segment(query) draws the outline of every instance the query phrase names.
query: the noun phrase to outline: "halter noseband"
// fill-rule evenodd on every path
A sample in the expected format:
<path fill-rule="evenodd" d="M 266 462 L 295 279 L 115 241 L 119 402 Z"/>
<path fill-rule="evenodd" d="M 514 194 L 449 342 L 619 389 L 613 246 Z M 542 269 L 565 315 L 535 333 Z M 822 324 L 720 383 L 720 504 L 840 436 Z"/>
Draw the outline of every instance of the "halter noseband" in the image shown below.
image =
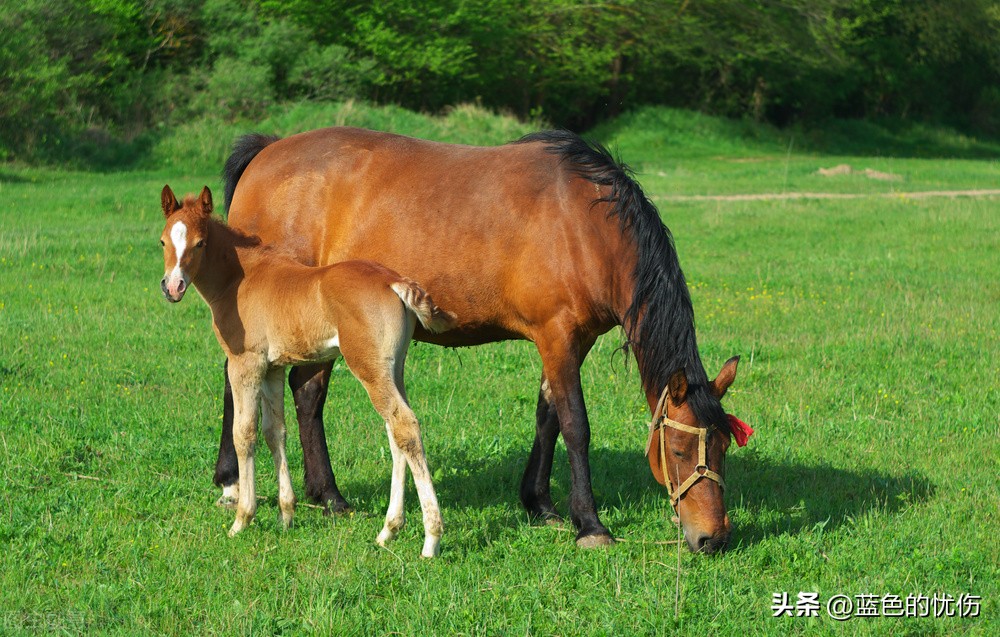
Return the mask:
<path fill-rule="evenodd" d="M 715 429 L 711 426 L 704 428 L 692 427 L 667 418 L 665 413 L 668 389 L 665 388 L 656 406 L 650 426 L 649 437 L 646 447 L 647 457 L 651 449 L 653 433 L 659 431 L 659 452 L 661 468 L 672 506 L 676 509 L 680 499 L 697 481 L 704 477 L 717 482 L 724 491 L 725 485 L 722 476 L 707 467 L 706 450 L 706 443 L 708 435 Z M 666 452 L 666 431 L 667 427 L 698 436 L 698 462 L 692 474 L 674 491 L 671 487 L 671 482 L 667 467 Z"/>

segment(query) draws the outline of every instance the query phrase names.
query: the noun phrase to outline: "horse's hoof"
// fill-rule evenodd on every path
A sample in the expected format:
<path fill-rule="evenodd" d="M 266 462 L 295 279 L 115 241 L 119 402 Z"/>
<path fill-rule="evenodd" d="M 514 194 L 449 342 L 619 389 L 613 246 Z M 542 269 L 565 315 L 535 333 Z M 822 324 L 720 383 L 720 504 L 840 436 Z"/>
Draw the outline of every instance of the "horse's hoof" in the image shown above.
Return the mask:
<path fill-rule="evenodd" d="M 223 495 L 214 503 L 218 507 L 231 510 L 235 510 L 237 506 L 237 498 L 232 496 Z"/>
<path fill-rule="evenodd" d="M 607 547 L 613 545 L 615 542 L 612 536 L 605 534 L 598 534 L 596 535 L 589 535 L 577 538 L 576 545 L 580 548 L 587 549 Z"/>
<path fill-rule="evenodd" d="M 564 523 L 564 519 L 554 510 L 542 511 L 537 513 L 533 516 L 535 520 L 539 521 L 545 525 L 560 525 Z"/>
<path fill-rule="evenodd" d="M 326 503 L 323 507 L 322 513 L 325 517 L 334 516 L 349 515 L 354 513 L 354 508 L 345 502 L 331 502 Z"/>

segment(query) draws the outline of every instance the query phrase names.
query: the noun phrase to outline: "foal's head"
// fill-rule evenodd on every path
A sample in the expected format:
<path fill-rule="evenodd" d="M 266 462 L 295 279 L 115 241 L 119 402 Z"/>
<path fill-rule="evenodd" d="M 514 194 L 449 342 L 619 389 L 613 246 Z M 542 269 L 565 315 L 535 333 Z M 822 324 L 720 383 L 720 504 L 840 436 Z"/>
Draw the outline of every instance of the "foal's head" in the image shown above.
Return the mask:
<path fill-rule="evenodd" d="M 190 195 L 185 197 L 183 204 L 178 201 L 168 185 L 163 188 L 161 195 L 161 203 L 166 222 L 160 241 L 164 251 L 165 274 L 161 282 L 161 288 L 165 297 L 172 302 L 179 302 L 191 283 L 197 276 L 202 263 L 213 208 L 211 191 L 206 186 L 197 198 Z"/>

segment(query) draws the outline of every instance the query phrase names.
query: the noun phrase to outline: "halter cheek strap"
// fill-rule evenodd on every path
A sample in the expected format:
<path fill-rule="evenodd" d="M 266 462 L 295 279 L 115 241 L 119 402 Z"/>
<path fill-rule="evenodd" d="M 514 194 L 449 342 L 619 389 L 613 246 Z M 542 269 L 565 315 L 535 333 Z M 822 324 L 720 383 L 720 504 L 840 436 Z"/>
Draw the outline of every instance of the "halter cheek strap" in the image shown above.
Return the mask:
<path fill-rule="evenodd" d="M 665 413 L 667 390 L 665 389 L 659 400 L 652 419 L 646 447 L 646 456 L 651 452 L 654 434 L 658 433 L 658 446 L 660 466 L 663 477 L 663 483 L 668 490 L 672 506 L 676 508 L 681 497 L 701 478 L 707 478 L 718 483 L 724 491 L 725 485 L 722 476 L 707 467 L 706 448 L 708 435 L 712 432 L 713 428 L 698 428 L 689 426 L 667 418 Z M 674 490 L 669 476 L 667 464 L 666 431 L 667 427 L 698 436 L 698 462 L 692 474 Z"/>

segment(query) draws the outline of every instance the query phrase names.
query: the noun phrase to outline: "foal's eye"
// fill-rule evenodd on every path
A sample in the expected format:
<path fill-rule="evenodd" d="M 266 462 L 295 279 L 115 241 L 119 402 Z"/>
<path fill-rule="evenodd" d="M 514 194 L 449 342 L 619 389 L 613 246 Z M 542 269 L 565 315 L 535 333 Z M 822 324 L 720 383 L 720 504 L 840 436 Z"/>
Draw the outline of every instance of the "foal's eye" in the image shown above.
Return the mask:
<path fill-rule="evenodd" d="M 204 240 L 199 240 L 195 245 L 196 248 L 200 248 L 204 246 Z"/>

